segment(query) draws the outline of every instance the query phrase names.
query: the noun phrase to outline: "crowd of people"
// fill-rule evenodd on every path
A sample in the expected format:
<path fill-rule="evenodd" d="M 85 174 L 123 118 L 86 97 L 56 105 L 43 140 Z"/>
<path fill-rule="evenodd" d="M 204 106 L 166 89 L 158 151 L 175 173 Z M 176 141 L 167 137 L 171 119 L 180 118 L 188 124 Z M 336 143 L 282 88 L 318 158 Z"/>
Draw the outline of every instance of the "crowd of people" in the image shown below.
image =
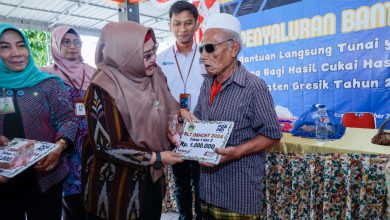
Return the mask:
<path fill-rule="evenodd" d="M 272 98 L 263 80 L 249 73 L 237 59 L 241 48 L 240 23 L 234 16 L 222 13 L 212 15 L 207 18 L 202 40 L 199 45 L 192 39 L 199 26 L 197 8 L 187 1 L 178 1 L 171 6 L 169 13 L 169 26 L 176 40 L 175 44 L 156 56 L 158 45 L 153 29 L 130 21 L 111 22 L 103 27 L 96 50 L 96 69 L 83 62 L 81 54 L 82 41 L 76 29 L 66 26 L 59 26 L 52 31 L 51 52 L 54 63 L 49 66 L 38 68 L 34 63 L 28 40 L 21 30 L 11 25 L 0 24 L 0 104 L 5 103 L 12 106 L 9 111 L 0 113 L 0 145 L 5 145 L 14 138 L 21 138 L 56 143 L 58 147 L 41 160 L 13 178 L 0 177 L 0 207 L 1 219 L 25 220 L 131 219 L 157 220 L 161 218 L 162 204 L 166 189 L 164 166 L 171 165 L 174 177 L 175 189 L 174 193 L 181 220 L 196 219 L 259 219 L 262 196 L 262 181 L 264 174 L 264 149 L 279 141 L 281 134 Z M 173 114 L 179 122 L 186 120 L 190 123 L 195 120 L 216 121 L 233 121 L 235 125 L 225 148 L 217 148 L 214 152 L 222 156 L 219 165 L 184 160 L 175 152 L 176 144 L 174 130 L 170 121 Z"/>

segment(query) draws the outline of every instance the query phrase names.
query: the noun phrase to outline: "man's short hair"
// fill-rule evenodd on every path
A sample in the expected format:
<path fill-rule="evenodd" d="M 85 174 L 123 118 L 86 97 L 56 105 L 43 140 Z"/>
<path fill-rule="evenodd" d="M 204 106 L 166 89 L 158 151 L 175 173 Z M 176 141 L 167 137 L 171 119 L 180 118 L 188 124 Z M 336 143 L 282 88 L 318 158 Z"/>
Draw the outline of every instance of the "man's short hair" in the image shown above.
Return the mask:
<path fill-rule="evenodd" d="M 231 39 L 241 45 L 242 44 L 242 40 L 240 35 L 238 33 L 231 30 L 226 29 L 222 29 L 228 37 L 228 39 Z"/>
<path fill-rule="evenodd" d="M 236 32 L 231 30 L 225 29 L 220 29 L 223 30 L 226 36 L 226 39 L 225 40 L 231 39 L 233 41 L 239 44 L 239 48 L 238 52 L 239 54 L 242 48 L 242 40 L 240 35 Z M 229 40 L 228 44 L 230 48 L 231 46 L 232 45 L 230 41 Z"/>
<path fill-rule="evenodd" d="M 175 15 L 179 14 L 184 11 L 188 11 L 192 14 L 195 19 L 196 22 L 198 18 L 198 11 L 196 7 L 192 4 L 186 1 L 177 1 L 170 7 L 169 14 L 169 18 L 171 19 L 174 13 Z"/>

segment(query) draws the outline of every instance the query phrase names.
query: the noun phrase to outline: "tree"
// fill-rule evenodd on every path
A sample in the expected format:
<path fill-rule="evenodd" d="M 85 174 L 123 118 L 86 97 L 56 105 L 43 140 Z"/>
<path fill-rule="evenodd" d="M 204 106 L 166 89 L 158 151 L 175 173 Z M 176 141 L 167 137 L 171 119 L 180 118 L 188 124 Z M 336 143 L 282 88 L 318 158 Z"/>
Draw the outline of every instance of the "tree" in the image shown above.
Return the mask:
<path fill-rule="evenodd" d="M 51 33 L 49 32 L 36 31 L 36 30 L 23 29 L 22 31 L 24 32 L 30 44 L 31 50 L 31 54 L 33 57 L 35 64 L 40 67 L 45 66 L 51 63 L 52 63 L 52 59 L 50 51 L 50 45 Z"/>

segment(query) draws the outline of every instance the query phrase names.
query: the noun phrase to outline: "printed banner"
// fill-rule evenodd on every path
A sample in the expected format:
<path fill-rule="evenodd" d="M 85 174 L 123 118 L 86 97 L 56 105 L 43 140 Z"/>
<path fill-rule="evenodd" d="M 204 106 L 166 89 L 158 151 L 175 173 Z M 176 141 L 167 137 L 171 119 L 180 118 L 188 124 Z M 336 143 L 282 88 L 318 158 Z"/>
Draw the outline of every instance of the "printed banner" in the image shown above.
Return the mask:
<path fill-rule="evenodd" d="M 192 0 L 193 4 L 197 7 L 198 13 L 198 22 L 200 25 L 199 29 L 196 32 L 194 37 L 196 42 L 198 43 L 201 41 L 203 33 L 205 28 L 203 22 L 206 18 L 212 14 L 219 13 L 220 11 L 220 5 L 218 0 Z"/>
<path fill-rule="evenodd" d="M 221 4 L 221 12 L 229 13 L 238 17 L 242 26 L 243 49 L 238 58 L 250 71 L 265 80 L 273 97 L 279 117 L 285 120 L 294 119 L 317 103 L 325 104 L 327 108 L 339 113 L 352 112 L 371 112 L 375 114 L 377 121 L 377 128 L 390 113 L 390 1 L 375 1 L 371 0 L 361 1 L 280 0 L 276 1 L 266 0 L 223 0 Z"/>

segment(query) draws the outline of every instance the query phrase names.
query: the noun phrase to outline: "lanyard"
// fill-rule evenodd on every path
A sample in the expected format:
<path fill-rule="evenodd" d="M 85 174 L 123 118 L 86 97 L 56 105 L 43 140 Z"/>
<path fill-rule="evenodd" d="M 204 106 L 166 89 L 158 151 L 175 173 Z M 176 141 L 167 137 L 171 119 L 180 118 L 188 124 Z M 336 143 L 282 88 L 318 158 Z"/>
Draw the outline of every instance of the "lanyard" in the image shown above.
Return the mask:
<path fill-rule="evenodd" d="M 197 51 L 197 49 L 196 51 L 197 45 L 195 45 L 195 49 L 194 54 L 192 58 L 190 66 L 188 72 L 187 76 L 185 82 L 184 79 L 177 59 L 174 47 L 173 46 L 173 50 L 174 58 L 175 58 L 177 67 L 179 71 L 179 73 L 181 77 L 182 81 L 184 85 L 184 93 L 186 93 L 186 86 L 188 79 L 188 78 L 190 74 L 194 59 L 195 56 Z"/>
<path fill-rule="evenodd" d="M 82 84 L 81 84 L 79 89 L 78 90 L 80 93 L 81 91 L 85 80 L 86 74 L 84 69 L 83 71 L 83 75 Z M 67 74 L 63 72 L 63 73 L 67 78 L 74 88 L 77 89 L 77 88 L 71 79 Z"/>

